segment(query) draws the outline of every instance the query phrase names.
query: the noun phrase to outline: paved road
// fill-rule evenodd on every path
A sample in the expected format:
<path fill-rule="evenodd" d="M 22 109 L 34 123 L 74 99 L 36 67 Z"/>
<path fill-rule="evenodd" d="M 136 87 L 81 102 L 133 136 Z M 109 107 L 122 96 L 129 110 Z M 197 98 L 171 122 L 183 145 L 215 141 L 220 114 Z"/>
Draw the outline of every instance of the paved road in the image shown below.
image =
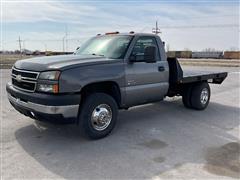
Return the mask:
<path fill-rule="evenodd" d="M 191 178 L 200 179 L 207 178 L 212 179 L 227 178 L 238 178 L 240 165 L 239 158 L 240 151 L 239 138 L 240 119 L 239 102 L 240 83 L 238 69 L 234 68 L 212 68 L 215 70 L 226 70 L 231 72 L 225 82 L 221 85 L 211 85 L 212 91 L 211 101 L 208 108 L 204 111 L 197 111 L 185 109 L 181 102 L 181 98 L 169 98 L 162 102 L 136 107 L 129 110 L 120 112 L 117 126 L 111 135 L 106 138 L 96 141 L 89 141 L 79 136 L 78 129 L 72 125 L 60 125 L 40 124 L 18 113 L 11 107 L 6 98 L 5 85 L 9 78 L 9 70 L 1 70 L 1 101 L 2 105 L 1 114 L 1 146 L 2 168 L 1 174 L 3 179 L 22 178 L 50 178 L 83 179 L 102 179 L 106 178 L 113 179 L 150 179 L 173 178 L 187 179 Z M 209 69 L 208 67 L 201 68 L 197 67 L 192 68 L 204 70 Z"/>

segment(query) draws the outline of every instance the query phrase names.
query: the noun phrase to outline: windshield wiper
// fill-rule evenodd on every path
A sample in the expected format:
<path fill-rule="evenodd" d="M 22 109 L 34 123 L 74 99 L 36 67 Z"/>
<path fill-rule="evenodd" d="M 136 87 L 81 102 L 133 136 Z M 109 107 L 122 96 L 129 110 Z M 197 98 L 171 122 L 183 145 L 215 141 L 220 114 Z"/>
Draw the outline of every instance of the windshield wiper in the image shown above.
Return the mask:
<path fill-rule="evenodd" d="M 104 55 L 100 54 L 92 53 L 91 55 L 97 56 L 101 56 L 104 57 Z"/>

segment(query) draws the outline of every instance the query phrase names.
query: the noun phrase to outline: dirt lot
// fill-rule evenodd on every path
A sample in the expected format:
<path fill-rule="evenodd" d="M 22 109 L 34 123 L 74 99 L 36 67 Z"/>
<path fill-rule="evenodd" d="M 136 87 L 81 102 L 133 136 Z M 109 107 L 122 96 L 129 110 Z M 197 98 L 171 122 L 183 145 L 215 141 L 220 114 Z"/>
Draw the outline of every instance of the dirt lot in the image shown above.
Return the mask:
<path fill-rule="evenodd" d="M 117 126 L 111 135 L 103 139 L 96 141 L 89 141 L 79 136 L 78 128 L 72 125 L 55 125 L 38 123 L 20 114 L 13 109 L 8 102 L 5 90 L 5 84 L 10 78 L 10 70 L 1 70 L 1 150 L 2 166 L 1 171 L 2 179 L 25 178 L 33 179 L 43 178 L 74 179 L 184 179 L 235 179 L 240 178 L 240 166 L 239 162 L 240 146 L 239 142 L 240 118 L 240 93 L 239 69 L 235 68 L 216 68 L 204 67 L 205 71 L 209 69 L 214 70 L 229 71 L 230 73 L 228 77 L 222 85 L 211 85 L 212 91 L 211 101 L 208 108 L 204 111 L 197 111 L 184 108 L 181 102 L 181 98 L 168 98 L 162 102 L 135 107 L 127 111 L 120 111 Z M 186 67 L 202 71 L 203 67 L 192 67 Z"/>
<path fill-rule="evenodd" d="M 7 55 L 1 54 L 0 57 L 0 69 L 8 69 L 12 67 L 12 66 L 17 60 L 30 58 L 35 56 L 29 56 L 17 54 L 15 55 Z"/>

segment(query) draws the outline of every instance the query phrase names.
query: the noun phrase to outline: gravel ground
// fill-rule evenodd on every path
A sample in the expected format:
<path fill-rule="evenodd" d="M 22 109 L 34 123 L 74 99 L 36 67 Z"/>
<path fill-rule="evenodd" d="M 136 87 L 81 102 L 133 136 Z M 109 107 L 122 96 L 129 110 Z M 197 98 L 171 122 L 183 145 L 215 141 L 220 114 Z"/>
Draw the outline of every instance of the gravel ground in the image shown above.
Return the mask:
<path fill-rule="evenodd" d="M 181 102 L 181 98 L 168 98 L 162 102 L 144 105 L 132 108 L 127 111 L 120 111 L 117 126 L 111 135 L 103 139 L 95 141 L 90 141 L 81 137 L 77 128 L 73 125 L 56 125 L 36 122 L 20 114 L 14 110 L 8 102 L 5 87 L 6 83 L 10 78 L 10 70 L 1 70 L 1 173 L 2 179 L 40 179 L 44 178 L 73 179 L 170 179 L 235 179 L 240 178 L 240 163 L 239 159 L 240 149 L 239 138 L 240 118 L 240 103 L 240 78 L 239 69 L 235 68 L 191 67 L 187 66 L 186 69 L 205 70 L 211 69 L 231 72 L 222 85 L 211 85 L 212 91 L 211 101 L 208 108 L 204 111 L 197 111 L 184 108 Z"/>

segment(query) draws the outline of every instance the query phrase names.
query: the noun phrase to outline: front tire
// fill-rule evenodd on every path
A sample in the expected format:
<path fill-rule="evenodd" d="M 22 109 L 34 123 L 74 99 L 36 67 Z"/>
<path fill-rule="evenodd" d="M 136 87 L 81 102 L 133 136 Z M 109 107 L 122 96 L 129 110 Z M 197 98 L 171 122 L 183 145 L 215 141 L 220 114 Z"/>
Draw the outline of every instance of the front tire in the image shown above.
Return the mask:
<path fill-rule="evenodd" d="M 99 139 L 104 137 L 108 135 L 112 131 L 115 126 L 117 120 L 118 108 L 116 101 L 110 95 L 103 93 L 93 93 L 87 97 L 83 103 L 80 108 L 81 108 L 79 116 L 79 125 L 84 134 L 91 139 Z"/>

